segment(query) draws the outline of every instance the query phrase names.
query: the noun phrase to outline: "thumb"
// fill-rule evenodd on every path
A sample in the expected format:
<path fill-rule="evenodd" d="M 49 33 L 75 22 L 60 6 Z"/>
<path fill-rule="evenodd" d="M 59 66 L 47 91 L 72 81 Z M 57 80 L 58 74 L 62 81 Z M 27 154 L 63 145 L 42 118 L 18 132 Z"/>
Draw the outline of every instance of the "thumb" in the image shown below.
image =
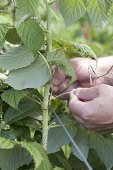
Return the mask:
<path fill-rule="evenodd" d="M 80 100 L 85 101 L 90 101 L 97 97 L 98 97 L 99 93 L 99 91 L 98 86 L 94 86 L 96 87 L 86 88 L 80 88 L 76 89 L 74 93 L 75 93 L 75 94 Z"/>
<path fill-rule="evenodd" d="M 79 100 L 79 99 L 75 94 L 75 90 L 76 89 L 72 90 L 70 94 L 69 107 L 72 113 L 73 113 L 77 115 L 80 117 L 82 117 L 83 112 L 87 109 L 87 104 L 86 103 Z"/>
<path fill-rule="evenodd" d="M 80 100 L 78 98 L 75 94 L 76 89 L 73 89 L 70 93 L 70 101 L 75 101 L 75 102 Z"/>

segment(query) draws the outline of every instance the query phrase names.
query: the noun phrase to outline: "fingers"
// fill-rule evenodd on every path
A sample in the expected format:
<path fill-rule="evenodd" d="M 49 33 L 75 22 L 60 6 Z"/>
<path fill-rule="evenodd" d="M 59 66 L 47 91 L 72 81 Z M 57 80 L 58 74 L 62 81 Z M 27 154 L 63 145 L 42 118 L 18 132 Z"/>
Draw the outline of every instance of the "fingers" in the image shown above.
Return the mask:
<path fill-rule="evenodd" d="M 96 67 L 96 61 L 93 60 L 89 58 L 73 58 L 69 60 L 71 61 L 70 62 L 75 71 L 76 72 L 78 81 L 82 82 L 87 81 L 89 81 L 89 72 L 88 67 L 91 66 L 94 68 Z M 91 69 L 91 74 L 93 79 L 95 76 L 95 75 Z"/>
<path fill-rule="evenodd" d="M 71 91 L 69 105 L 69 107 L 72 112 L 74 117 L 78 122 L 82 123 L 85 127 L 89 129 L 103 134 L 108 133 L 113 131 L 113 118 L 112 103 L 113 105 L 112 97 L 113 87 L 106 85 L 99 85 L 101 86 L 90 88 L 85 89 L 81 88 L 77 89 Z M 106 94 L 109 95 L 110 96 L 105 98 Z M 106 99 L 105 101 L 102 99 Z M 110 97 L 111 94 L 111 99 Z M 107 106 L 106 104 L 107 101 Z"/>
<path fill-rule="evenodd" d="M 77 122 L 84 124 L 84 120 L 82 119 L 78 116 L 74 114 L 73 115 L 73 116 Z"/>
<path fill-rule="evenodd" d="M 80 117 L 75 115 L 74 113 L 73 116 L 77 122 L 81 123 L 84 127 L 92 131 L 99 132 L 97 133 L 103 134 L 112 133 L 113 131 L 113 124 L 109 124 L 108 126 L 108 124 L 104 124 L 100 125 L 101 124 L 90 123 L 85 120 L 81 119 Z"/>
<path fill-rule="evenodd" d="M 70 96 L 70 92 L 74 89 L 77 89 L 79 87 L 79 83 L 77 82 L 72 83 L 69 87 L 70 88 L 68 88 L 61 93 L 59 98 L 62 100 L 69 100 Z M 59 86 L 59 88 L 60 88 L 60 87 Z M 58 91 L 59 91 L 59 90 L 58 89 Z M 69 93 L 68 94 L 68 92 L 69 92 Z"/>
<path fill-rule="evenodd" d="M 99 93 L 99 87 L 97 86 L 89 88 L 79 88 L 75 90 L 75 95 L 80 99 L 78 100 L 86 101 L 90 101 L 97 97 L 98 97 Z"/>
<path fill-rule="evenodd" d="M 70 79 L 69 77 L 66 77 L 64 81 L 62 81 L 64 82 L 60 84 L 58 88 L 58 94 L 62 93 L 63 92 L 68 88 Z"/>
<path fill-rule="evenodd" d="M 85 120 L 80 118 L 80 117 L 75 115 L 74 113 L 73 116 L 77 122 L 81 123 L 84 127 L 92 131 L 94 131 L 105 134 L 106 133 L 108 133 L 112 130 L 113 133 L 113 123 L 111 126 L 107 127 L 106 125 L 102 125 L 93 123 L 90 123 Z"/>
<path fill-rule="evenodd" d="M 94 118 L 95 111 L 94 113 L 95 100 L 92 100 L 93 99 L 98 95 L 96 93 L 94 96 L 94 92 L 95 90 L 93 91 L 92 89 L 91 91 L 88 89 L 81 89 L 77 92 L 80 92 L 79 98 L 76 94 L 78 89 L 76 90 L 72 90 L 70 94 L 70 96 L 69 107 L 75 118 L 77 120 L 82 123 L 86 126 L 88 125 L 89 127 L 89 124 L 95 124 L 94 120 L 95 116 Z M 78 98 L 84 99 L 85 102 L 82 101 Z M 88 101 L 90 98 L 91 100 L 92 101 Z M 90 92 L 93 92 L 93 95 L 91 95 L 92 93 Z M 83 94 L 82 92 L 81 90 L 83 90 Z M 87 92 L 88 90 L 88 94 L 87 96 Z M 93 127 L 95 127 L 94 125 Z"/>
<path fill-rule="evenodd" d="M 65 75 L 63 71 L 61 70 L 62 69 L 56 68 L 53 76 L 53 85 L 57 86 L 62 83 L 65 79 Z"/>
<path fill-rule="evenodd" d="M 58 94 L 62 93 L 64 91 L 68 88 L 70 79 L 70 77 L 65 75 L 63 71 L 61 69 L 57 68 L 56 67 L 53 77 L 52 86 L 51 86 L 53 93 Z"/>
<path fill-rule="evenodd" d="M 72 90 L 70 94 L 70 96 L 69 107 L 72 113 L 77 113 L 75 114 L 79 113 L 78 114 L 80 113 L 81 114 L 83 106 L 84 106 L 84 103 L 80 101 L 78 97 L 74 94 L 75 92 L 75 90 Z"/>
<path fill-rule="evenodd" d="M 78 114 L 79 118 L 83 119 L 87 119 L 85 120 L 89 119 L 91 112 L 92 114 L 91 108 L 92 110 L 91 103 L 89 102 L 83 102 L 79 100 L 79 98 L 75 95 L 75 91 L 77 90 L 72 90 L 70 94 L 69 107 L 72 112 L 73 113 L 77 116 Z"/>
<path fill-rule="evenodd" d="M 90 80 L 86 81 L 87 80 L 83 81 L 80 81 L 80 86 L 84 88 L 93 87 L 99 85 L 104 84 L 105 80 L 104 79 L 106 78 L 102 77 L 101 77 L 97 79 L 95 78 L 96 79 L 93 78 L 91 83 Z"/>
<path fill-rule="evenodd" d="M 91 65 L 93 61 L 94 62 L 93 60 L 85 58 L 86 59 L 80 58 L 72 58 L 74 59 L 70 59 L 70 63 L 74 69 L 77 76 L 77 78 L 79 82 L 83 82 L 87 80 L 89 83 L 89 79 L 88 66 L 90 63 Z M 69 85 L 69 79 L 70 81 L 69 77 L 67 80 L 65 75 L 64 73 L 61 69 L 57 67 L 58 68 L 53 69 L 55 70 L 53 77 L 52 88 L 55 93 L 60 93 L 67 89 Z"/>
<path fill-rule="evenodd" d="M 102 134 L 110 133 L 113 132 L 113 124 L 108 124 L 110 125 L 106 124 L 102 124 L 104 125 L 96 125 L 95 128 L 91 129 L 92 130 L 98 132 Z"/>
<path fill-rule="evenodd" d="M 97 87 L 87 88 L 81 88 L 75 89 L 71 91 L 70 96 L 69 107 L 72 112 L 73 113 L 79 116 L 80 118 L 88 121 L 88 120 L 93 122 L 95 117 L 94 118 L 95 106 L 95 100 L 97 100 L 100 92 L 100 87 L 102 86 L 95 86 Z"/>

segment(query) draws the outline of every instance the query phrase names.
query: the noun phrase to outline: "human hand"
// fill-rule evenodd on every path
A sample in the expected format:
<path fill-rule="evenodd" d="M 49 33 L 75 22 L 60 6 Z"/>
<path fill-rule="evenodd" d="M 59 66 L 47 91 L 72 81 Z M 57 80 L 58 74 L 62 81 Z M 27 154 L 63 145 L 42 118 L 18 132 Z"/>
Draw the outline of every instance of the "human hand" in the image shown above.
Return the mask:
<path fill-rule="evenodd" d="M 87 128 L 97 132 L 104 133 L 113 132 L 113 87 L 108 85 L 103 84 L 101 85 L 89 88 L 80 88 L 72 90 L 70 94 L 69 107 L 72 112 L 74 117 L 77 121 L 81 123 Z"/>
<path fill-rule="evenodd" d="M 57 93 L 58 94 L 65 92 L 70 91 L 75 88 L 80 87 L 90 87 L 95 86 L 101 84 L 106 84 L 113 85 L 113 78 L 112 71 L 113 61 L 112 63 L 113 57 L 105 57 L 103 58 L 99 58 L 98 61 L 97 68 L 96 65 L 96 61 L 88 58 L 76 58 L 70 59 L 70 62 L 75 71 L 75 73 L 77 76 L 77 81 L 75 82 L 70 86 L 69 85 L 70 78 L 65 76 L 65 75 L 61 69 L 57 68 L 54 75 L 53 82 L 53 87 L 52 85 L 53 92 Z M 64 98 L 68 98 L 67 95 L 65 96 L 62 97 Z M 111 67 L 111 71 L 110 69 Z"/>

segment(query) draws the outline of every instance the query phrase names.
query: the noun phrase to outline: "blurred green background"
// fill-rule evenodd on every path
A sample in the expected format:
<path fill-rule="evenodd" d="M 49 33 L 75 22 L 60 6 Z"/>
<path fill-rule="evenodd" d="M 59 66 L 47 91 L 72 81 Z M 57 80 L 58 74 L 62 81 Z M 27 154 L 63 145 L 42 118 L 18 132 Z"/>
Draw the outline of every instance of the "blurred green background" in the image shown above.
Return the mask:
<path fill-rule="evenodd" d="M 112 55 L 113 53 L 113 26 L 112 28 L 113 21 L 112 16 L 113 18 L 113 13 L 109 19 L 107 26 L 103 28 L 100 28 L 94 25 L 91 25 L 91 23 L 87 15 L 85 16 L 81 19 L 75 24 L 67 28 L 66 29 L 64 21 L 58 10 L 58 5 L 54 3 L 53 5 L 53 9 L 52 13 L 53 19 L 52 30 L 53 28 L 54 37 L 57 39 L 61 38 L 67 40 L 69 40 L 81 43 L 87 43 L 93 50 L 97 55 L 98 57 Z M 8 24 L 13 25 L 14 15 L 13 17 L 14 12 L 14 8 L 12 4 L 9 3 L 12 1 L 4 0 L 0 0 L 0 23 L 4 24 Z M 43 19 L 43 23 L 44 25 L 46 20 L 45 7 L 41 0 L 40 2 L 40 5 L 38 9 L 38 13 L 39 11 L 41 18 Z"/>
<path fill-rule="evenodd" d="M 91 24 L 91 22 L 88 16 L 86 15 L 82 18 L 75 24 L 71 26 L 66 28 L 65 25 L 64 21 L 60 13 L 59 14 L 58 6 L 55 2 L 52 7 L 52 28 L 53 34 L 55 39 L 63 39 L 80 43 L 84 43 L 89 45 L 91 47 L 98 57 L 102 57 L 106 56 L 113 55 L 113 18 L 113 13 L 109 19 L 107 26 L 103 28 L 101 28 Z M 16 8 L 11 4 L 11 0 L 0 0 L 0 24 L 4 24 L 12 26 L 18 21 L 18 18 L 15 19 L 16 15 L 15 16 Z M 41 23 L 44 27 L 46 23 L 46 19 L 45 6 L 43 2 L 42 4 L 42 0 L 40 0 L 40 4 L 38 10 L 39 13 L 42 20 L 41 19 Z M 95 161 L 94 157 L 94 153 L 89 153 L 93 155 L 89 161 L 95 166 L 96 166 L 100 169 L 104 170 L 103 163 L 102 166 L 97 157 Z M 58 105 L 60 106 L 56 109 L 59 113 L 62 109 L 62 114 L 64 114 L 64 112 L 68 112 L 66 103 L 60 104 L 58 100 L 59 103 L 55 103 L 56 101 L 54 103 L 57 107 Z M 75 157 L 71 156 L 69 160 L 73 166 L 73 167 L 77 166 L 80 162 L 80 166 L 81 166 L 81 162 L 79 160 L 79 163 L 77 161 Z M 14 33 L 12 36 L 16 37 Z M 99 163 L 96 165 L 97 161 Z M 78 169 L 80 169 L 79 166 Z"/>

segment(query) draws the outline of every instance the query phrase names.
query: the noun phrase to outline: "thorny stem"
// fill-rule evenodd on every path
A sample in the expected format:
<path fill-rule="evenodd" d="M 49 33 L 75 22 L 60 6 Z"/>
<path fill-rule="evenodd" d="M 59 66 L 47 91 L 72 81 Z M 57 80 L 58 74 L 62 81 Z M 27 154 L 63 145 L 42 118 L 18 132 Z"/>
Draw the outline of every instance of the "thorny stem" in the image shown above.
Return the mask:
<path fill-rule="evenodd" d="M 15 6 L 16 8 L 16 1 L 15 0 L 11 0 L 11 1 L 14 7 Z"/>
<path fill-rule="evenodd" d="M 48 0 L 45 0 L 46 5 L 47 17 L 47 52 L 51 52 L 52 50 L 52 37 L 51 24 L 51 8 L 49 3 Z"/>
<path fill-rule="evenodd" d="M 45 95 L 43 100 L 42 109 L 42 146 L 43 146 L 45 150 L 47 150 L 47 146 L 48 136 L 48 132 L 49 128 L 48 123 L 48 110 L 49 98 L 50 92 L 49 94 L 50 87 L 47 83 L 45 86 L 44 95 Z"/>
<path fill-rule="evenodd" d="M 13 6 L 12 17 L 13 21 L 13 25 L 15 25 L 16 17 L 16 1 L 15 0 L 11 0 L 12 3 L 14 7 Z"/>
<path fill-rule="evenodd" d="M 16 7 L 14 5 L 12 13 L 13 25 L 15 25 L 16 17 Z"/>
<path fill-rule="evenodd" d="M 46 151 L 47 149 L 48 133 L 49 128 L 48 121 L 48 109 L 50 94 L 50 85 L 48 84 L 45 85 L 44 93 L 44 97 L 42 105 L 42 146 L 43 146 Z M 47 52 L 51 52 L 52 50 L 52 39 L 51 24 L 51 10 L 50 5 L 48 1 L 49 0 L 45 0 L 46 7 L 47 19 Z"/>

